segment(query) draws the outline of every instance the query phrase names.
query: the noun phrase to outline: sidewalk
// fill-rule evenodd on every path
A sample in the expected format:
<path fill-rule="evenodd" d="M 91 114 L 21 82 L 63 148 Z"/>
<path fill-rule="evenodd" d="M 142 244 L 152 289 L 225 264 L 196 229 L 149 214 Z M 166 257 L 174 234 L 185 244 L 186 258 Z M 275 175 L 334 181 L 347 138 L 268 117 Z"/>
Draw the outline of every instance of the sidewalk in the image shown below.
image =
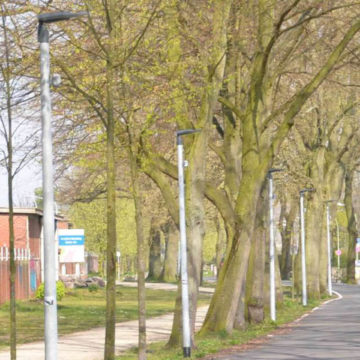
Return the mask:
<path fill-rule="evenodd" d="M 145 286 L 149 289 L 161 290 L 176 291 L 178 287 L 177 284 L 165 283 L 146 283 Z M 131 282 L 117 281 L 115 285 L 119 285 L 127 287 L 137 287 L 137 282 Z M 199 287 L 199 292 L 203 293 L 212 294 L 213 294 L 215 289 L 214 288 L 206 287 Z"/>
<path fill-rule="evenodd" d="M 103 359 L 105 331 L 105 328 L 96 328 L 91 330 L 74 333 L 59 337 L 58 346 L 58 360 L 99 360 Z M 118 353 L 138 345 L 138 321 L 135 320 L 116 324 L 116 353 Z M 153 342 L 167 340 L 170 335 L 173 317 L 173 313 L 147 319 L 147 343 Z M 17 346 L 17 360 L 44 360 L 44 342 L 36 342 Z M 147 283 L 146 288 L 174 291 L 177 289 L 177 285 L 173 284 L 157 283 Z M 199 329 L 206 315 L 207 306 L 199 308 L 197 312 L 196 327 Z M 0 351 L 0 360 L 10 360 L 10 355 L 9 351 Z M 136 287 L 138 283 L 122 282 L 117 285 Z M 207 288 L 201 288 L 201 292 L 213 293 L 214 289 Z"/>
<path fill-rule="evenodd" d="M 341 293 L 338 299 L 328 301 L 297 322 L 297 325 L 278 335 L 276 333 L 269 338 L 269 341 L 261 342 L 254 342 L 248 346 L 238 349 L 228 350 L 213 356 L 207 356 L 206 360 L 302 360 L 309 359 L 313 360 L 317 359 L 326 360 L 353 360 L 360 359 L 360 345 L 359 341 L 360 327 L 360 287 L 356 285 L 347 285 L 335 285 L 334 288 Z"/>

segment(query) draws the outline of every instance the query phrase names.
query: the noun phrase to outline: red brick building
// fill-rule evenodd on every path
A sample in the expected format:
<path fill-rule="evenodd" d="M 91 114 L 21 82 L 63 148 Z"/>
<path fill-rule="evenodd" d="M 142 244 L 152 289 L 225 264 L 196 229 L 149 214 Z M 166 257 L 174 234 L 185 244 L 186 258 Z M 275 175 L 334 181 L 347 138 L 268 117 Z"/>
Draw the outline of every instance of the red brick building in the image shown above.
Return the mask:
<path fill-rule="evenodd" d="M 33 294 L 43 278 L 42 269 L 43 269 L 42 258 L 42 218 L 43 214 L 42 210 L 34 208 L 15 208 L 14 213 L 15 256 L 17 270 L 16 281 L 16 297 L 19 299 L 24 299 L 29 297 Z M 0 208 L 0 304 L 9 300 L 9 226 L 8 221 L 9 213 L 8 208 Z M 68 229 L 68 221 L 60 215 L 55 215 L 56 228 Z"/>

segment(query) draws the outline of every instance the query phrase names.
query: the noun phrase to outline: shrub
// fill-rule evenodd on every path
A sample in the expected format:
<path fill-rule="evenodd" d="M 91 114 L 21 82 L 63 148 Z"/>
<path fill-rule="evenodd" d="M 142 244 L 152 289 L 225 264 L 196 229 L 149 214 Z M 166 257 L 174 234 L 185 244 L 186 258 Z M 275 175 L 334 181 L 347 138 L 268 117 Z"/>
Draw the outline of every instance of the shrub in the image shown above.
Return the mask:
<path fill-rule="evenodd" d="M 99 288 L 99 287 L 98 285 L 93 283 L 94 284 L 90 284 L 88 287 L 89 292 L 97 292 Z"/>
<path fill-rule="evenodd" d="M 65 293 L 65 286 L 63 282 L 61 281 L 57 281 L 56 285 L 57 301 L 59 301 L 64 297 Z M 36 298 L 39 299 L 43 300 L 45 291 L 44 288 L 44 283 L 41 283 L 37 289 L 35 295 Z"/>

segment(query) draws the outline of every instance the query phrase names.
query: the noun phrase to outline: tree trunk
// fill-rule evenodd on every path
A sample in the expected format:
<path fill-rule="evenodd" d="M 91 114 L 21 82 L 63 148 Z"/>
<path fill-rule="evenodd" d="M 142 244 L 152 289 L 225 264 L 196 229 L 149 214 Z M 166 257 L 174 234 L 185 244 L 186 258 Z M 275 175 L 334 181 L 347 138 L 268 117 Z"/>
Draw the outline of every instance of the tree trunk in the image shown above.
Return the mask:
<path fill-rule="evenodd" d="M 344 171 L 342 166 L 339 166 L 339 164 L 335 157 L 328 154 L 327 158 L 327 162 L 324 169 L 325 176 L 326 192 L 327 195 L 325 200 L 336 200 L 328 205 L 336 212 L 336 201 L 340 199 L 343 188 L 344 180 Z M 325 203 L 323 207 L 324 214 L 322 225 L 322 234 L 320 253 L 320 294 L 328 294 L 328 256 L 327 233 L 326 208 Z"/>
<path fill-rule="evenodd" d="M 356 283 L 355 275 L 356 245 L 357 231 L 356 222 L 354 214 L 354 210 L 352 200 L 352 194 L 354 173 L 353 170 L 347 170 L 345 177 L 345 206 L 348 222 L 348 227 L 349 241 L 347 261 L 347 273 L 346 278 L 347 282 L 352 283 Z"/>
<path fill-rule="evenodd" d="M 215 275 L 218 277 L 222 262 L 223 262 L 226 250 L 226 238 L 224 232 L 224 231 L 221 225 L 221 220 L 218 214 L 216 221 L 217 236 L 216 249 L 215 262 L 217 274 Z"/>
<path fill-rule="evenodd" d="M 105 345 L 104 360 L 114 360 L 115 356 L 115 328 L 116 306 L 116 244 L 117 240 L 116 223 L 116 181 L 115 158 L 115 130 L 114 107 L 113 98 L 115 73 L 114 69 L 113 60 L 111 56 L 112 50 L 110 49 L 108 57 L 106 61 L 106 98 L 107 112 L 106 135 L 106 159 L 107 165 L 106 169 L 107 183 L 106 187 L 107 197 L 107 239 L 106 262 L 106 273 L 107 277 L 106 290 L 106 318 Z M 114 35 L 111 24 L 108 24 L 109 38 L 110 44 Z M 109 6 L 110 10 L 114 10 L 114 1 L 110 1 Z"/>
<path fill-rule="evenodd" d="M 152 221 L 150 233 L 150 240 L 149 263 L 149 272 L 147 278 L 147 280 L 155 281 L 159 281 L 161 277 L 162 272 L 161 251 L 161 231 L 160 226 L 153 217 Z"/>
<path fill-rule="evenodd" d="M 317 189 L 317 192 L 308 196 L 308 200 L 306 204 L 306 241 L 306 263 L 307 283 L 308 297 L 311 299 L 320 299 L 320 253 L 322 237 L 322 228 L 324 208 L 319 192 L 322 190 Z"/>
<path fill-rule="evenodd" d="M 8 37 L 7 29 L 5 21 L 5 17 L 3 14 L 2 21 L 4 38 L 5 60 L 6 65 L 3 71 L 3 75 L 5 84 L 6 100 L 6 106 L 8 125 L 8 131 L 7 136 L 5 136 L 6 141 L 8 158 L 6 163 L 7 167 L 8 192 L 9 214 L 9 241 L 10 263 L 10 275 L 9 279 L 10 287 L 10 356 L 11 360 L 16 360 L 16 292 L 15 288 L 16 274 L 15 251 L 14 221 L 13 202 L 13 141 L 12 106 L 12 94 L 10 74 L 10 59 Z"/>
<path fill-rule="evenodd" d="M 281 275 L 280 268 L 279 256 L 277 254 L 276 245 L 275 247 L 275 282 L 276 300 L 276 304 L 281 304 L 283 301 L 283 292 Z"/>
<path fill-rule="evenodd" d="M 173 348 L 181 346 L 182 340 L 182 310 L 181 312 L 182 307 L 181 303 L 182 301 L 181 282 L 179 282 L 178 285 L 177 295 L 176 297 L 174 313 L 174 319 L 172 324 L 172 328 L 169 340 L 166 346 L 169 348 Z"/>
<path fill-rule="evenodd" d="M 206 173 L 206 155 L 210 130 L 212 125 L 213 115 L 222 83 L 224 72 L 226 48 L 227 44 L 227 23 L 230 11 L 231 1 L 228 0 L 214 3 L 213 32 L 213 48 L 208 60 L 207 68 L 208 70 L 205 76 L 206 82 L 203 88 L 199 118 L 199 120 L 195 125 L 201 129 L 201 134 L 195 135 L 192 145 L 186 153 L 189 164 L 185 174 L 186 194 L 186 211 L 188 243 L 187 253 L 188 263 L 190 314 L 192 346 L 195 345 L 194 337 L 198 290 L 200 283 L 200 279 L 203 241 L 204 233 L 204 219 L 205 215 L 204 200 Z M 180 312 L 176 310 L 173 322 L 178 324 L 181 316 Z M 182 122 L 180 126 L 189 125 Z"/>
<path fill-rule="evenodd" d="M 146 247 L 143 230 L 142 202 L 141 200 L 138 168 L 132 142 L 130 139 L 129 150 L 129 157 L 131 169 L 131 174 L 132 190 L 135 208 L 137 243 L 137 263 L 138 285 L 138 314 L 139 318 L 138 357 L 139 360 L 146 360 L 146 295 L 145 282 L 146 260 Z M 159 227 L 156 231 L 160 244 L 160 231 Z"/>
<path fill-rule="evenodd" d="M 107 140 L 107 253 L 106 272 L 107 276 L 106 291 L 106 324 L 105 347 L 105 360 L 113 360 L 115 357 L 115 311 L 116 302 L 115 304 L 116 294 L 115 290 L 116 272 L 116 242 L 117 238 L 116 233 L 116 213 L 115 170 L 115 155 L 114 132 L 114 121 L 112 112 L 108 109 Z"/>
<path fill-rule="evenodd" d="M 235 227 L 233 235 L 229 244 L 224 264 L 221 270 L 218 282 L 204 323 L 200 332 L 203 334 L 207 332 L 224 330 L 228 332 L 232 331 L 241 293 L 242 285 L 245 280 L 248 266 L 248 260 L 252 241 L 256 215 L 256 207 L 262 185 L 266 175 L 267 169 L 257 166 L 258 161 L 255 154 L 249 152 L 243 160 L 243 178 L 240 186 L 237 207 L 237 224 L 241 224 L 241 232 L 239 227 Z"/>
<path fill-rule="evenodd" d="M 280 258 L 280 267 L 281 275 L 282 279 L 290 280 L 290 274 L 292 267 L 291 247 L 292 231 L 294 223 L 297 213 L 298 209 L 297 202 L 293 200 L 290 200 L 289 209 L 285 214 L 284 217 L 286 221 L 286 225 L 285 228 L 282 228 L 281 237 L 282 235 L 282 252 Z"/>
<path fill-rule="evenodd" d="M 165 251 L 165 255 L 163 271 L 161 275 L 161 280 L 165 282 L 175 282 L 177 279 L 177 272 L 178 252 L 178 248 L 179 236 L 178 231 L 172 220 L 168 220 L 170 221 L 163 227 L 163 231 L 165 236 L 165 244 L 166 246 Z"/>
<path fill-rule="evenodd" d="M 263 189 L 257 205 L 256 226 L 252 243 L 249 260 L 249 264 L 246 281 L 246 294 L 247 316 L 247 320 L 251 323 L 261 323 L 264 319 L 264 303 L 265 301 L 264 296 L 269 293 L 264 291 L 265 282 L 269 283 L 269 277 L 265 278 L 265 261 L 266 255 L 265 250 L 266 246 L 265 245 L 268 234 L 266 227 L 266 221 L 269 207 L 266 201 L 267 190 L 266 186 L 266 182 L 264 182 Z"/>

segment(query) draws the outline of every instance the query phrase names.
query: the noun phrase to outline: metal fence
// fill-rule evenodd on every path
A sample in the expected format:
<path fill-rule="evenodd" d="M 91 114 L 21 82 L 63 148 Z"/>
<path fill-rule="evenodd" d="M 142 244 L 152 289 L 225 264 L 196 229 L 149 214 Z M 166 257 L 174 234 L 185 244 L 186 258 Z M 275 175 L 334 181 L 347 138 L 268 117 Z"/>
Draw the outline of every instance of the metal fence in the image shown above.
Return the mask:
<path fill-rule="evenodd" d="M 40 281 L 40 261 L 37 259 L 32 259 L 30 253 L 30 249 L 15 249 L 16 278 L 15 281 L 15 290 L 17 299 L 27 299 L 34 293 Z M 10 264 L 9 249 L 6 247 L 0 247 L 0 305 L 10 299 Z"/>

